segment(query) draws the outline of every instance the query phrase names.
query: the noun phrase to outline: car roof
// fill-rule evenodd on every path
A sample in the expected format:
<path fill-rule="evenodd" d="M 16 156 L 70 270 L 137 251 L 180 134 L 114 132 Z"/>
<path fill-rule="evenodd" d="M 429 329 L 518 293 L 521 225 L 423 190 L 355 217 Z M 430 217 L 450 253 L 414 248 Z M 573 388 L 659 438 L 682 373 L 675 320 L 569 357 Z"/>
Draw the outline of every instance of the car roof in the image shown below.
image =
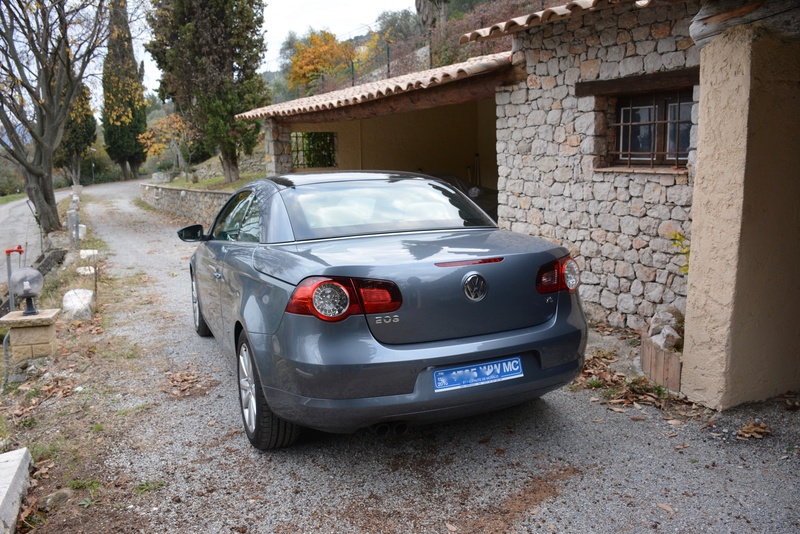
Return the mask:
<path fill-rule="evenodd" d="M 325 183 L 332 183 L 350 181 L 368 181 L 377 180 L 382 181 L 404 179 L 423 179 L 441 181 L 433 177 L 417 173 L 398 171 L 340 171 L 318 172 L 292 173 L 258 180 L 254 183 L 272 182 L 279 190 L 312 184 Z"/>

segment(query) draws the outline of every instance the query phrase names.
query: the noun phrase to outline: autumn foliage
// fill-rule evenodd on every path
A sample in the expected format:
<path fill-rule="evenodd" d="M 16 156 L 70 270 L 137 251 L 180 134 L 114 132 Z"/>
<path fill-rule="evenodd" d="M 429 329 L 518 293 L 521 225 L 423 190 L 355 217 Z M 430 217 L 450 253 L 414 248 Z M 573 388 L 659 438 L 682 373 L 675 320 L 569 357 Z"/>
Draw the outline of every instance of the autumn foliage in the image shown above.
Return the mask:
<path fill-rule="evenodd" d="M 327 74 L 332 75 L 338 70 L 345 68 L 354 57 L 354 50 L 351 44 L 339 42 L 335 35 L 327 31 L 311 31 L 303 41 L 298 41 L 294 47 L 294 53 L 289 74 L 289 89 L 295 89 L 305 86 L 313 86 L 319 79 Z"/>
<path fill-rule="evenodd" d="M 185 170 L 184 154 L 191 154 L 193 146 L 201 137 L 201 132 L 192 124 L 176 112 L 152 122 L 147 131 L 138 136 L 139 141 L 145 148 L 149 156 L 158 156 L 168 149 L 179 163 L 179 167 Z"/>

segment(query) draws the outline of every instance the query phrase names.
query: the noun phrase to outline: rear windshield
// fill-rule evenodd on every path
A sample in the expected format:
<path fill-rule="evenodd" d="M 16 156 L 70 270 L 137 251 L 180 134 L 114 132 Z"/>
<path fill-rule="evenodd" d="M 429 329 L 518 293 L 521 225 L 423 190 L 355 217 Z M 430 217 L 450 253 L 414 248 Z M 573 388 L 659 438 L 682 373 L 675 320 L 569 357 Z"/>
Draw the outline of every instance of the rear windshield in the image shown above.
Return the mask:
<path fill-rule="evenodd" d="M 461 193 L 444 184 L 430 180 L 414 179 L 389 179 L 391 180 L 350 181 L 302 185 L 281 192 L 289 214 L 296 240 L 303 240 L 397 232 L 496 226 L 492 219 Z"/>

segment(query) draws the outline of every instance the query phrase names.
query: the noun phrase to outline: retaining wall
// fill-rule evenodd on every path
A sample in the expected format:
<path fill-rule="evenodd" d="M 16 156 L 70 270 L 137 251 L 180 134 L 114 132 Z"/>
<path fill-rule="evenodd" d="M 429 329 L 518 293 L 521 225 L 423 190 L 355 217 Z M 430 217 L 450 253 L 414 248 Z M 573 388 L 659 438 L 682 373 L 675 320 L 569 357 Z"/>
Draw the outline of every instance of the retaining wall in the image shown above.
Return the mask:
<path fill-rule="evenodd" d="M 217 213 L 231 195 L 231 191 L 210 191 L 186 189 L 158 184 L 141 184 L 141 197 L 144 202 L 156 209 L 191 220 L 201 224 L 207 229 L 211 226 Z"/>

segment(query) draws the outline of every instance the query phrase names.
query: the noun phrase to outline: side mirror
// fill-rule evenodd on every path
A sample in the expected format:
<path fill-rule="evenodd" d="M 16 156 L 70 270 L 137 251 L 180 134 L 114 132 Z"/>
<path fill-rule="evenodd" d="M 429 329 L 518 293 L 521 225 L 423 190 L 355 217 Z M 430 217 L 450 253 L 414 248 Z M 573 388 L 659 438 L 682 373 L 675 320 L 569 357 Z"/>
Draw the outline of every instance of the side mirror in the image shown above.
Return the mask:
<path fill-rule="evenodd" d="M 178 230 L 177 234 L 180 239 L 186 242 L 192 242 L 203 241 L 205 237 L 203 230 L 203 226 L 200 224 L 194 224 Z"/>

